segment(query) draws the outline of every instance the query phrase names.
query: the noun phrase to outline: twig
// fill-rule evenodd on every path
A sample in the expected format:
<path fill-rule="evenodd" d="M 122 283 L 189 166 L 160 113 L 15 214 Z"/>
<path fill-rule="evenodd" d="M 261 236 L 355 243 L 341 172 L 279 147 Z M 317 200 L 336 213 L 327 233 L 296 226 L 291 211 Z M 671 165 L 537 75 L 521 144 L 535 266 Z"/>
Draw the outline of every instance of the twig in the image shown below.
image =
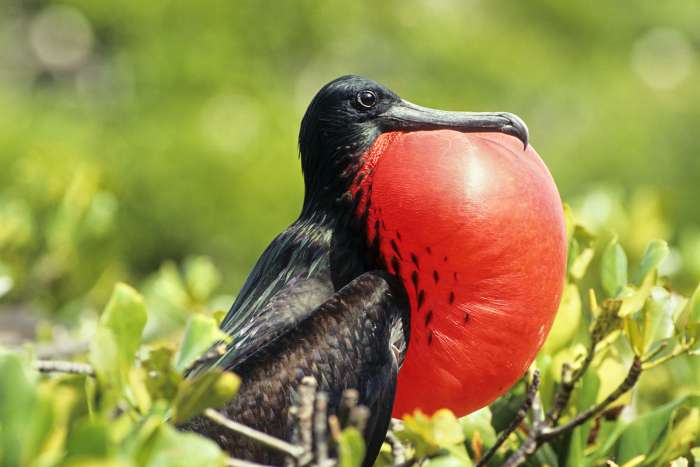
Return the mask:
<path fill-rule="evenodd" d="M 359 392 L 354 389 L 347 389 L 342 392 L 340 406 L 338 412 L 338 419 L 342 428 L 348 425 L 352 409 L 357 406 L 359 399 Z"/>
<path fill-rule="evenodd" d="M 390 429 L 386 436 L 386 441 L 391 448 L 392 458 L 392 465 L 394 467 L 403 465 L 406 461 L 406 451 L 405 447 L 394 433 Z"/>
<path fill-rule="evenodd" d="M 636 356 L 626 377 L 620 385 L 601 402 L 583 412 L 565 424 L 557 426 L 548 426 L 547 422 L 551 423 L 551 420 L 541 421 L 535 420 L 531 429 L 526 439 L 516 452 L 511 455 L 502 466 L 504 467 L 516 467 L 522 464 L 530 455 L 534 454 L 541 445 L 568 431 L 573 429 L 585 423 L 589 420 L 603 412 L 609 405 L 634 387 L 640 376 L 642 371 L 642 361 Z"/>
<path fill-rule="evenodd" d="M 270 466 L 256 463 L 240 459 L 234 458 L 227 458 L 225 462 L 227 467 L 272 467 Z"/>
<path fill-rule="evenodd" d="M 496 452 L 507 439 L 520 425 L 527 415 L 535 399 L 540 382 L 540 374 L 538 370 L 535 370 L 532 375 L 532 379 L 529 385 L 525 400 L 519 408 L 515 417 L 507 428 L 503 431 L 500 434 L 494 445 L 481 457 L 475 467 L 481 467 L 487 464 Z"/>
<path fill-rule="evenodd" d="M 670 353 L 656 360 L 650 361 L 658 352 L 655 352 L 648 356 L 642 363 L 642 369 L 646 370 L 654 368 L 687 352 L 689 352 L 695 343 L 695 339 L 691 339 L 683 343 L 682 343 L 677 347 Z"/>
<path fill-rule="evenodd" d="M 291 428 L 290 442 L 294 445 L 299 445 L 298 413 L 299 409 L 295 404 L 289 408 L 288 415 L 288 424 Z M 297 459 L 292 456 L 285 456 L 285 467 L 295 467 L 297 464 Z"/>
<path fill-rule="evenodd" d="M 299 387 L 298 392 L 299 407 L 298 416 L 298 423 L 301 447 L 303 448 L 303 459 L 299 460 L 302 465 L 310 462 L 313 457 L 313 438 L 312 434 L 313 424 L 312 420 L 314 400 L 316 395 L 317 383 L 314 377 L 308 377 L 303 378 Z"/>
<path fill-rule="evenodd" d="M 328 420 L 327 416 L 328 394 L 324 392 L 319 391 L 316 395 L 315 411 L 314 416 L 314 436 L 316 447 L 316 461 L 319 466 L 323 467 L 328 464 L 328 455 L 329 451 L 328 447 L 327 428 Z"/>
<path fill-rule="evenodd" d="M 277 451 L 282 452 L 297 459 L 301 457 L 304 453 L 303 448 L 254 429 L 226 417 L 213 409 L 209 408 L 204 411 L 204 415 L 209 419 L 214 422 L 238 434 L 246 437 Z"/>
<path fill-rule="evenodd" d="M 593 360 L 597 346 L 603 336 L 594 332 L 591 339 L 591 343 L 584 360 L 579 367 L 572 373 L 569 365 L 565 364 L 562 368 L 562 381 L 556 391 L 551 409 L 546 413 L 546 418 L 553 425 L 557 424 L 563 412 L 569 401 L 577 382 L 581 379 L 588 369 Z"/>
<path fill-rule="evenodd" d="M 602 412 L 613 402 L 633 388 L 640 376 L 642 371 L 642 364 L 640 358 L 636 357 L 626 377 L 618 387 L 601 402 L 581 413 L 567 423 L 556 427 L 545 430 L 540 436 L 542 442 L 550 440 L 563 433 L 581 425 Z"/>
<path fill-rule="evenodd" d="M 360 433 L 363 433 L 365 429 L 370 415 L 370 411 L 367 407 L 362 405 L 358 405 L 350 411 L 349 426 L 355 427 Z"/>
<path fill-rule="evenodd" d="M 34 369 L 42 373 L 62 373 L 82 375 L 94 377 L 95 373 L 94 369 L 90 364 L 66 361 L 36 360 L 33 364 Z"/>

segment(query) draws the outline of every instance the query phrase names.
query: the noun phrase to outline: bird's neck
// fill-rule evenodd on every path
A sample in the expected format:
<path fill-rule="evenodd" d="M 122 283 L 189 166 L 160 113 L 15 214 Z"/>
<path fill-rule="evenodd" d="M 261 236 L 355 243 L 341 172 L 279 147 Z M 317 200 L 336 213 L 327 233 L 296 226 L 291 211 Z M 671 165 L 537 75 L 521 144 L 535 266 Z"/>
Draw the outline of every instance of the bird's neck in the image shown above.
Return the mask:
<path fill-rule="evenodd" d="M 324 185 L 317 183 L 306 190 L 303 209 L 297 222 L 298 227 L 304 229 L 312 228 L 331 232 L 329 247 L 331 269 L 334 273 L 334 284 L 341 284 L 370 269 L 386 269 L 386 265 L 378 247 L 380 232 L 376 220 L 370 219 L 372 194 L 372 176 L 381 155 L 392 142 L 398 137 L 399 133 L 385 133 L 376 138 L 373 143 L 359 154 L 354 154 L 335 156 L 345 158 L 346 164 L 332 182 Z"/>

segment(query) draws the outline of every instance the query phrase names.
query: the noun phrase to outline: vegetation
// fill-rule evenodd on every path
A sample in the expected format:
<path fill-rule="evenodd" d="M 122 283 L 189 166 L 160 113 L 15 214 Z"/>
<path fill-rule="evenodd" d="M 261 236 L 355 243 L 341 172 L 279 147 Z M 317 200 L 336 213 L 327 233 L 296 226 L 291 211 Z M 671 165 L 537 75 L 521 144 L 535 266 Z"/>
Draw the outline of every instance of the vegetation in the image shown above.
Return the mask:
<path fill-rule="evenodd" d="M 700 222 L 696 130 L 700 120 L 697 56 L 699 10 L 693 0 L 638 3 L 632 15 L 625 3 L 488 1 L 276 2 L 274 14 L 253 1 L 160 2 L 7 0 L 0 3 L 0 345 L 0 465 L 223 465 L 232 461 L 207 439 L 176 431 L 172 424 L 222 404 L 237 391 L 238 377 L 215 370 L 186 381 L 182 373 L 221 337 L 215 327 L 251 265 L 274 234 L 284 228 L 298 212 L 303 192 L 295 152 L 298 121 L 313 92 L 326 81 L 343 73 L 360 73 L 387 83 L 415 102 L 442 108 L 514 111 L 529 122 L 534 144 L 551 169 L 571 210 L 569 273 L 559 317 L 530 374 L 503 399 L 460 420 L 444 410 L 430 417 L 418 413 L 396 425 L 379 461 L 381 465 L 413 460 L 436 466 L 477 464 L 502 439 L 488 465 L 499 465 L 526 448 L 528 465 L 700 465 L 700 361 L 697 357 L 700 321 Z M 352 425 L 329 441 L 340 445 L 341 466 L 356 465 L 363 448 Z M 619 398 L 605 400 L 620 387 Z"/>

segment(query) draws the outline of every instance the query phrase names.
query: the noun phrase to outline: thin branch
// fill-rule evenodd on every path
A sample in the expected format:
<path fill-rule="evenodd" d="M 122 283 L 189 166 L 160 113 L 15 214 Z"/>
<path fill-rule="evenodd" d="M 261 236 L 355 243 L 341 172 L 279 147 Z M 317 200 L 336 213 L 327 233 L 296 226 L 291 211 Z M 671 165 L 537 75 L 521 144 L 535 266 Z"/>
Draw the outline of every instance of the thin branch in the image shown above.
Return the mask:
<path fill-rule="evenodd" d="M 566 363 L 562 368 L 562 382 L 558 387 L 554 397 L 554 401 L 551 408 L 546 415 L 546 419 L 550 421 L 552 425 L 557 424 L 565 408 L 568 404 L 574 389 L 577 383 L 584 375 L 593 361 L 597 346 L 601 338 L 600 333 L 594 333 L 591 339 L 591 343 L 584 360 L 579 367 L 572 373 L 570 373 L 570 367 Z"/>
<path fill-rule="evenodd" d="M 204 416 L 216 423 L 242 436 L 244 436 L 277 451 L 282 452 L 297 459 L 304 454 L 304 449 L 300 446 L 294 445 L 287 442 L 254 429 L 228 418 L 213 409 L 209 408 L 204 411 Z"/>
<path fill-rule="evenodd" d="M 235 458 L 227 458 L 225 462 L 227 467 L 272 467 L 264 464 L 260 464 L 244 460 Z"/>
<path fill-rule="evenodd" d="M 306 464 L 312 460 L 313 456 L 313 423 L 314 401 L 316 396 L 317 384 L 315 378 L 307 376 L 303 378 L 298 389 L 298 400 L 299 404 L 298 417 L 298 423 L 301 447 L 303 448 L 303 457 L 300 461 L 301 464 Z"/>
<path fill-rule="evenodd" d="M 550 440 L 563 433 L 583 424 L 595 416 L 603 412 L 608 406 L 634 387 L 638 380 L 642 372 L 642 361 L 636 356 L 626 377 L 618 387 L 601 402 L 581 413 L 567 423 L 556 427 L 545 430 L 540 436 L 540 440 L 543 442 Z"/>
<path fill-rule="evenodd" d="M 505 441 L 520 425 L 527 415 L 536 397 L 540 382 L 540 374 L 538 370 L 535 370 L 532 376 L 532 379 L 529 385 L 525 400 L 518 410 L 516 415 L 509 426 L 503 431 L 500 434 L 494 445 L 481 457 L 475 467 L 481 467 L 486 465 Z"/>
<path fill-rule="evenodd" d="M 581 413 L 565 424 L 557 426 L 548 426 L 546 422 L 535 421 L 527 437 L 518 450 L 509 457 L 503 465 L 503 467 L 516 467 L 522 464 L 530 455 L 534 454 L 541 445 L 552 440 L 556 437 L 573 429 L 585 423 L 605 410 L 608 406 L 634 387 L 638 380 L 643 370 L 641 359 L 635 357 L 632 365 L 629 370 L 627 375 L 620 385 L 601 402 Z"/>
<path fill-rule="evenodd" d="M 34 369 L 42 373 L 59 373 L 74 374 L 94 377 L 95 373 L 94 369 L 90 364 L 67 361 L 37 360 L 33 362 Z"/>
<path fill-rule="evenodd" d="M 658 366 L 666 362 L 684 354 L 690 351 L 695 343 L 695 339 L 691 339 L 677 346 L 671 353 L 664 356 L 656 360 L 650 361 L 650 359 L 654 357 L 656 353 L 653 353 L 645 359 L 642 363 L 642 369 L 647 370 Z"/>
<path fill-rule="evenodd" d="M 390 429 L 386 436 L 386 441 L 391 448 L 392 460 L 392 465 L 394 467 L 403 465 L 406 461 L 406 449 L 405 447 L 394 433 Z"/>
<path fill-rule="evenodd" d="M 328 398 L 328 394 L 324 392 L 320 391 L 316 394 L 315 412 L 314 415 L 314 436 L 316 447 L 316 461 L 318 465 L 322 467 L 328 464 L 329 460 L 328 437 L 328 420 L 327 416 Z"/>

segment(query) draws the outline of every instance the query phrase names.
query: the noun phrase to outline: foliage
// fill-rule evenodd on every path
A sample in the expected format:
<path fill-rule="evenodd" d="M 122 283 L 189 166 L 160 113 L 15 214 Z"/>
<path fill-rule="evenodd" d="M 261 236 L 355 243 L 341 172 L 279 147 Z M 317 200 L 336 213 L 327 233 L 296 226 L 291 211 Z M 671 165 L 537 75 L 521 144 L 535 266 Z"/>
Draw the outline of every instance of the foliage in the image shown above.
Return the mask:
<path fill-rule="evenodd" d="M 527 462 L 536 465 L 599 465 L 609 460 L 624 465 L 653 465 L 685 458 L 692 467 L 700 440 L 700 394 L 697 383 L 685 380 L 670 399 L 655 405 L 643 380 L 656 378 L 656 371 L 680 362 L 687 366 L 700 347 L 700 285 L 688 299 L 672 290 L 659 271 L 670 251 L 665 241 L 650 241 L 636 267 L 630 269 L 626 253 L 616 236 L 602 240 L 576 222 L 568 209 L 570 253 L 565 293 L 553 329 L 533 366 L 542 376 L 534 401 L 526 393 L 525 379 L 491 406 L 460 419 L 445 409 L 428 416 L 419 412 L 407 417 L 394 431 L 408 458 L 427 466 L 469 465 L 478 463 L 494 445 L 498 445 L 488 465 L 500 465 L 537 433 L 539 448 Z M 96 324 L 89 349 L 75 358 L 88 361 L 96 375 L 39 375 L 31 368 L 33 351 L 0 353 L 0 457 L 2 465 L 178 465 L 186 458 L 189 465 L 224 465 L 228 459 L 211 440 L 178 431 L 173 427 L 210 408 L 224 405 L 235 395 L 240 382 L 234 374 L 215 369 L 184 379 L 186 370 L 225 337 L 217 327 L 221 313 L 212 314 L 196 306 L 166 333 L 144 333 L 151 319 L 149 301 L 161 314 L 163 301 L 188 305 L 209 300 L 216 274 L 206 259 L 189 259 L 182 275 L 169 265 L 146 285 L 160 300 L 145 298 L 128 285 L 118 284 Z M 341 465 L 358 466 L 365 450 L 358 430 L 350 427 L 337 439 Z M 635 358 L 641 363 L 642 383 L 632 382 L 611 401 L 605 398 L 622 384 Z M 518 430 L 508 431 L 524 400 L 535 403 Z M 391 465 L 395 460 L 388 446 L 383 449 L 378 465 Z M 588 410 L 592 416 L 578 423 L 573 422 Z M 196 301 L 183 299 L 198 293 Z"/>
<path fill-rule="evenodd" d="M 207 350 L 219 337 L 218 324 L 214 319 L 201 315 L 192 315 L 181 337 L 151 345 L 142 345 L 142 334 L 147 317 L 143 298 L 132 288 L 119 283 L 100 319 L 87 357 L 97 377 L 68 375 L 40 377 L 32 369 L 28 359 L 32 354 L 3 351 L 0 355 L 0 383 L 3 395 L 0 413 L 0 464 L 8 466 L 33 465 L 49 466 L 90 465 L 146 465 L 150 466 L 195 465 L 225 465 L 226 458 L 214 442 L 193 434 L 177 432 L 172 424 L 181 422 L 201 413 L 205 408 L 222 406 L 235 395 L 240 381 L 235 375 L 217 370 L 200 373 L 196 378 L 184 379 L 183 358 L 197 357 L 196 348 Z"/>

